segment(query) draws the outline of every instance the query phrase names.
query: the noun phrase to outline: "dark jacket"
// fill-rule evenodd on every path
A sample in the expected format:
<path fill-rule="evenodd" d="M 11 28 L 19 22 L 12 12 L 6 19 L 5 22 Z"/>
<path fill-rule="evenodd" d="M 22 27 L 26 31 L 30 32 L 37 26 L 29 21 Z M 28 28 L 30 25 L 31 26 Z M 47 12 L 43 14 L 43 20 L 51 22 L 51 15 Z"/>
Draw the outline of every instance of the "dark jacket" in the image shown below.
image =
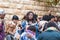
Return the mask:
<path fill-rule="evenodd" d="M 5 35 L 4 30 L 4 25 L 2 24 L 0 24 L 0 40 L 4 40 Z"/>
<path fill-rule="evenodd" d="M 55 31 L 51 30 L 48 30 L 44 32 L 39 35 L 37 40 L 60 40 L 60 32 Z"/>

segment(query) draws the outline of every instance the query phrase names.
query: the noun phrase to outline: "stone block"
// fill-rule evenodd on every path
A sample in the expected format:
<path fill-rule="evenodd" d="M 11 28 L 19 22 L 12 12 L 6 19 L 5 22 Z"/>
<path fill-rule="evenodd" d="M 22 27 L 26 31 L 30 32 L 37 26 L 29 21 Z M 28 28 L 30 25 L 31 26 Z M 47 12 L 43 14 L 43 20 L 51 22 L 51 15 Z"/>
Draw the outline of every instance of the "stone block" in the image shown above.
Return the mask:
<path fill-rule="evenodd" d="M 22 4 L 17 4 L 15 8 L 20 9 L 22 9 L 24 5 Z"/>
<path fill-rule="evenodd" d="M 6 14 L 12 14 L 12 16 L 15 12 L 14 13 L 15 9 L 5 8 L 4 9 Z"/>
<path fill-rule="evenodd" d="M 0 7 L 3 7 L 8 8 L 9 6 L 9 2 L 0 2 Z"/>
<path fill-rule="evenodd" d="M 34 5 L 35 1 L 23 1 L 22 5 L 23 4 L 28 5 Z"/>
<path fill-rule="evenodd" d="M 32 5 L 24 5 L 24 8 L 22 9 L 29 10 L 34 10 L 34 6 Z"/>
<path fill-rule="evenodd" d="M 32 1 L 30 0 L 20 0 L 23 1 Z"/>
<path fill-rule="evenodd" d="M 46 8 L 42 6 L 34 6 L 34 10 L 39 10 L 37 11 L 43 10 Z"/>
<path fill-rule="evenodd" d="M 34 4 L 35 6 L 39 6 L 40 5 L 39 2 L 35 1 Z"/>
<path fill-rule="evenodd" d="M 0 0 L 1 3 L 3 0 Z"/>
<path fill-rule="evenodd" d="M 9 0 L 9 2 L 14 3 L 19 3 L 21 1 L 19 0 Z"/>
<path fill-rule="evenodd" d="M 10 3 L 9 6 L 9 8 L 15 8 L 17 4 L 15 3 Z"/>

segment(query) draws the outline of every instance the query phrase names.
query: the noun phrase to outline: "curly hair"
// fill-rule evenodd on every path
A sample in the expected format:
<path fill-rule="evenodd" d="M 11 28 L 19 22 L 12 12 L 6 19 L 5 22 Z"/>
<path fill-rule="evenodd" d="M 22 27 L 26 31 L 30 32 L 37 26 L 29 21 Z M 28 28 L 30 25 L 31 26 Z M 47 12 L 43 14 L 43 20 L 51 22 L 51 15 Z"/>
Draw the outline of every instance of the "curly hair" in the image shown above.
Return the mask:
<path fill-rule="evenodd" d="M 26 15 L 25 17 L 24 15 L 24 19 L 28 21 L 28 22 L 31 21 L 34 23 L 35 21 L 36 23 L 37 15 L 35 14 L 31 11 L 29 11 Z M 29 16 L 30 12 L 31 14 L 32 12 L 33 18 L 30 20 L 28 16 Z"/>

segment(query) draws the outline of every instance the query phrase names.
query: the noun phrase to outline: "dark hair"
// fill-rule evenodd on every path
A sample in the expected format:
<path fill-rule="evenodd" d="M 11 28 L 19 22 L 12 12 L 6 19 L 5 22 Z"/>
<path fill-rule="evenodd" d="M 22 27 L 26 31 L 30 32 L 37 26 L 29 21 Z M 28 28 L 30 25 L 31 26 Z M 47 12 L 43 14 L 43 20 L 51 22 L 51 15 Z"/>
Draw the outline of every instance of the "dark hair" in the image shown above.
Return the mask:
<path fill-rule="evenodd" d="M 52 15 L 51 17 L 50 15 L 50 21 L 53 17 L 54 18 L 56 17 Z"/>
<path fill-rule="evenodd" d="M 18 16 L 14 15 L 12 18 L 12 20 L 19 20 Z"/>
<path fill-rule="evenodd" d="M 36 27 L 34 26 L 30 26 L 29 25 L 28 30 L 30 30 L 34 32 L 36 32 Z"/>
<path fill-rule="evenodd" d="M 53 22 L 49 22 L 47 25 L 47 28 L 52 27 L 54 27 L 58 29 L 59 30 L 58 26 Z"/>
<path fill-rule="evenodd" d="M 50 16 L 52 16 L 51 12 L 49 15 Z"/>
<path fill-rule="evenodd" d="M 48 15 L 44 15 L 42 19 L 42 20 L 49 21 L 49 16 Z"/>
<path fill-rule="evenodd" d="M 26 14 L 22 19 L 22 20 L 26 19 Z"/>
<path fill-rule="evenodd" d="M 34 17 L 37 22 L 37 19 L 38 15 L 36 14 L 34 14 Z"/>
<path fill-rule="evenodd" d="M 49 14 L 48 17 L 49 17 L 48 19 L 50 22 L 52 14 Z"/>
<path fill-rule="evenodd" d="M 31 11 L 29 11 L 26 15 L 24 19 L 28 21 L 28 22 L 31 21 L 34 23 L 35 21 L 36 23 L 37 15 L 35 14 Z M 31 13 L 33 14 L 33 18 L 30 20 L 28 16 L 29 16 L 30 12 Z"/>

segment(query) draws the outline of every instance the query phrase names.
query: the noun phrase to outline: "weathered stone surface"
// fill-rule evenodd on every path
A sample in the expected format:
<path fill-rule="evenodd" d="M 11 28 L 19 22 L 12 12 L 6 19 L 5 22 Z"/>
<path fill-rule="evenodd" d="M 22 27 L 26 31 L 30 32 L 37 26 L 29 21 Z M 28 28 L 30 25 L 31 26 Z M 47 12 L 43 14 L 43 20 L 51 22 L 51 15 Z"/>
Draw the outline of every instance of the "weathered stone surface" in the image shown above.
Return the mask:
<path fill-rule="evenodd" d="M 23 9 L 28 10 L 34 10 L 34 6 L 30 5 L 24 5 Z"/>
<path fill-rule="evenodd" d="M 25 14 L 26 16 L 26 14 L 28 11 L 32 11 L 40 16 L 45 14 L 49 14 L 46 12 L 51 9 L 53 10 L 52 13 L 56 14 L 54 13 L 59 12 L 60 14 L 60 5 L 59 7 L 60 4 L 56 6 L 52 7 L 50 7 L 46 6 L 46 3 L 44 2 L 40 2 L 40 3 L 36 1 L 30 0 L 0 0 L 0 9 L 4 9 L 6 14 L 7 14 L 5 18 L 7 20 L 11 20 L 12 16 L 14 15 L 18 15 L 21 20 Z"/>
<path fill-rule="evenodd" d="M 0 7 L 5 8 L 3 7 L 8 8 L 9 6 L 9 2 L 0 2 Z"/>
<path fill-rule="evenodd" d="M 22 4 L 33 5 L 35 4 L 35 1 L 22 1 Z"/>
<path fill-rule="evenodd" d="M 24 5 L 22 4 L 17 4 L 15 8 L 20 9 L 22 9 Z"/>
<path fill-rule="evenodd" d="M 46 7 L 40 6 L 34 6 L 34 10 L 44 10 L 45 8 Z"/>
<path fill-rule="evenodd" d="M 21 1 L 19 0 L 9 0 L 9 2 L 15 3 L 19 3 Z"/>

